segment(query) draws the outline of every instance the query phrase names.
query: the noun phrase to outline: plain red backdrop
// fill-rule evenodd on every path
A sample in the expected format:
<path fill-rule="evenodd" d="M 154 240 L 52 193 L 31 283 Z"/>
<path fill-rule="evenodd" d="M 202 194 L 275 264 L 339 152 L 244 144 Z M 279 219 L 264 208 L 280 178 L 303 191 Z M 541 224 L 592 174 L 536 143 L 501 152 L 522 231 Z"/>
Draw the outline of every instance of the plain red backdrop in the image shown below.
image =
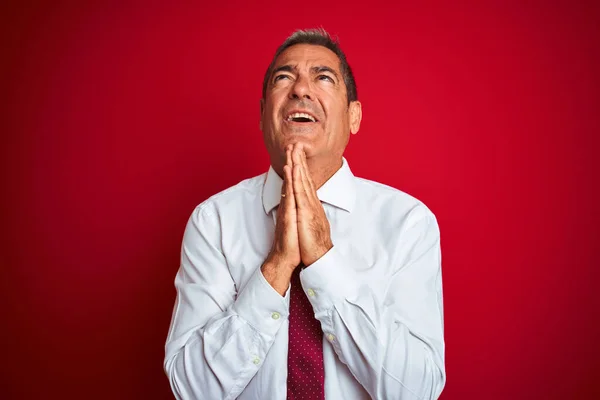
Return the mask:
<path fill-rule="evenodd" d="M 2 189 L 1 314 L 2 355 L 0 396 L 4 399 L 167 399 L 172 397 L 162 367 L 165 341 L 175 295 L 173 280 L 179 265 L 179 250 L 185 223 L 193 208 L 212 194 L 269 168 L 258 125 L 262 76 L 278 44 L 296 28 L 321 26 L 338 35 L 356 75 L 365 117 L 359 134 L 351 139 L 346 155 L 355 174 L 400 188 L 424 201 L 438 217 L 442 234 L 447 380 L 442 400 L 495 399 L 600 399 L 598 329 L 598 224 L 597 163 L 600 126 L 599 10 L 597 3 L 545 2 L 399 3 L 393 6 L 373 1 L 358 6 L 347 2 L 210 2 L 127 2 L 63 2 L 4 4 L 0 29 L 2 45 L 1 76 Z"/>

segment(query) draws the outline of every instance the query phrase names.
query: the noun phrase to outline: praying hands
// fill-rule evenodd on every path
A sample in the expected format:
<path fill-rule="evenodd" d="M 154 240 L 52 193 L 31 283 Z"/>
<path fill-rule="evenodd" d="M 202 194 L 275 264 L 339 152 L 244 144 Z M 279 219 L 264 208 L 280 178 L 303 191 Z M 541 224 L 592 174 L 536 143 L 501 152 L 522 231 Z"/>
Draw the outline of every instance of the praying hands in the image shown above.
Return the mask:
<path fill-rule="evenodd" d="M 308 170 L 305 153 L 301 144 L 289 145 L 286 149 L 286 164 L 283 168 L 282 198 L 278 210 L 274 242 L 270 253 L 262 267 L 262 271 L 266 280 L 283 296 L 289 285 L 291 276 L 295 268 L 302 263 L 307 267 L 319 259 L 333 247 L 330 234 L 330 226 L 323 207 L 317 195 L 316 189 Z"/>

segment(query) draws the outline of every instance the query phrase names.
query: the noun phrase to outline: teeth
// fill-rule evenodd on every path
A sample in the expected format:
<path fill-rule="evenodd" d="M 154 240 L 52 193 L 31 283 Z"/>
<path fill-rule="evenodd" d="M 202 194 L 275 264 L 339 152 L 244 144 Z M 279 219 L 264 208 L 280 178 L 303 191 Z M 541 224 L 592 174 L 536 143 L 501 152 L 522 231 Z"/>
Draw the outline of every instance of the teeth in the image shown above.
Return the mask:
<path fill-rule="evenodd" d="M 290 114 L 287 119 L 289 121 L 291 121 L 296 118 L 305 118 L 311 120 L 312 122 L 316 122 L 315 118 L 312 116 L 306 113 L 292 113 L 294 114 Z"/>

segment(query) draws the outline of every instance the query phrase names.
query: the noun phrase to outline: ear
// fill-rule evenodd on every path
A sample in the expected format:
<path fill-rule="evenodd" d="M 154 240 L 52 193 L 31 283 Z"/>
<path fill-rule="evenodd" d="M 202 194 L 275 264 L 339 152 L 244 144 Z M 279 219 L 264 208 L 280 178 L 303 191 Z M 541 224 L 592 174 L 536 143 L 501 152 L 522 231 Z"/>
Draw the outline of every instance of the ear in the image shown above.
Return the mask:
<path fill-rule="evenodd" d="M 360 125 L 362 118 L 362 107 L 360 101 L 354 101 L 350 103 L 349 108 L 350 130 L 351 133 L 354 134 L 358 133 Z"/>
<path fill-rule="evenodd" d="M 265 109 L 264 103 L 264 99 L 261 98 L 260 101 L 260 117 L 259 128 L 262 132 L 263 128 L 263 121 L 264 107 Z"/>

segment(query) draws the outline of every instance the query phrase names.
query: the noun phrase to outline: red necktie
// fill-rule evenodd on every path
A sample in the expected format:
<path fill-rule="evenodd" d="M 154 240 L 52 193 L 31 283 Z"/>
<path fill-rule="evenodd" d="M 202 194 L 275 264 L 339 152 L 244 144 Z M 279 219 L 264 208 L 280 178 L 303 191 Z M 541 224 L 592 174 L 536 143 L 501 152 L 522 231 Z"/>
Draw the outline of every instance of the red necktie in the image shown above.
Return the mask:
<path fill-rule="evenodd" d="M 299 273 L 303 265 L 299 265 L 295 270 L 292 276 L 291 282 L 289 328 L 287 394 L 287 400 L 301 400 L 305 399 L 314 400 L 324 399 L 324 378 L 322 332 L 320 322 L 314 318 L 314 311 L 301 285 Z"/>

